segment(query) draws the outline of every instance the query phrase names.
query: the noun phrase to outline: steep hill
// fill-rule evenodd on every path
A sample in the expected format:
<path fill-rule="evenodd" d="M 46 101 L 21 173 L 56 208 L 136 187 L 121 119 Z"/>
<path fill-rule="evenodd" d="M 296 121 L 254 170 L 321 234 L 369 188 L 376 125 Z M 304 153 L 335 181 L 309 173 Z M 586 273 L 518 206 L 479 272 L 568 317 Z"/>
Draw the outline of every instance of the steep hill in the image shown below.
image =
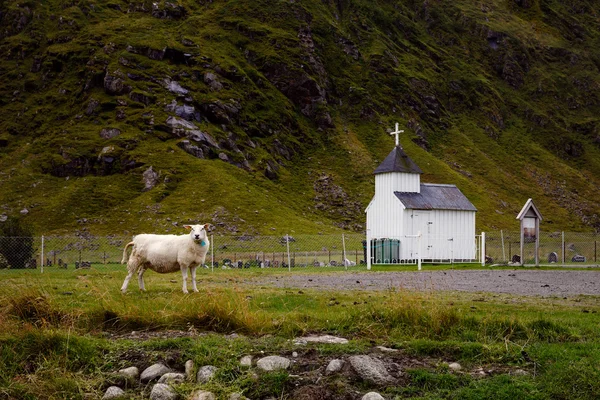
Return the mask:
<path fill-rule="evenodd" d="M 100 233 L 178 230 L 172 224 L 190 221 L 211 222 L 223 233 L 330 232 L 339 229 L 364 229 L 364 209 L 373 194 L 373 171 L 394 146 L 388 132 L 398 121 L 407 133 L 400 139 L 406 151 L 425 172 L 422 182 L 455 183 L 479 209 L 477 230 L 516 229 L 515 215 L 528 198 L 533 198 L 543 214 L 545 230 L 600 230 L 600 5 L 592 0 L 438 1 L 295 0 L 165 1 L 82 0 L 3 0 L 0 11 L 0 217 L 23 216 L 40 233 L 62 233 L 84 228 Z"/>

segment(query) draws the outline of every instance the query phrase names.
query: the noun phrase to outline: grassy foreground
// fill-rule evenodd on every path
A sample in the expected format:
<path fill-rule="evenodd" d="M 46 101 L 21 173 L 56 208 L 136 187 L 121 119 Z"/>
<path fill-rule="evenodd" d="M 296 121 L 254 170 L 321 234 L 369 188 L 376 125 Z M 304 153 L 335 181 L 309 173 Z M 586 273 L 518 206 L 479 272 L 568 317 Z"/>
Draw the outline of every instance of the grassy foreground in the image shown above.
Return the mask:
<path fill-rule="evenodd" d="M 178 385 L 177 389 L 183 399 L 200 386 L 225 399 L 233 392 L 242 392 L 251 399 L 270 398 L 305 398 L 293 390 L 297 384 L 295 372 L 263 373 L 242 369 L 237 361 L 244 355 L 290 354 L 296 350 L 300 355 L 328 359 L 353 354 L 366 354 L 377 344 L 397 349 L 409 360 L 421 362 L 406 368 L 402 385 L 376 388 L 385 398 L 510 399 L 592 399 L 600 394 L 600 303 L 596 297 L 582 296 L 570 298 L 533 298 L 481 293 L 401 292 L 330 292 L 260 287 L 249 282 L 257 275 L 289 273 L 281 270 L 229 270 L 201 271 L 198 276 L 200 293 L 185 295 L 181 293 L 181 279 L 178 274 L 168 275 L 146 274 L 147 293 L 138 292 L 136 282 L 132 282 L 129 293 L 123 296 L 119 291 L 125 271 L 93 268 L 89 270 L 0 271 L 0 399 L 66 399 L 101 398 L 110 381 L 111 372 L 132 365 L 142 357 L 149 362 L 164 361 L 180 365 L 190 358 L 198 365 L 210 364 L 220 367 L 217 377 L 204 386 L 190 383 Z M 311 333 L 328 333 L 351 339 L 348 345 L 310 345 L 298 347 L 289 339 Z M 340 398 L 352 398 L 343 378 L 328 377 L 322 384 L 339 391 Z M 456 360 L 464 367 L 461 372 L 450 372 L 447 364 Z M 130 398 L 147 398 L 148 392 L 127 391 Z M 472 372 L 480 369 L 497 371 L 483 377 Z M 145 333 L 144 340 L 131 336 L 132 331 Z M 358 388 L 368 392 L 366 384 L 358 382 Z"/>

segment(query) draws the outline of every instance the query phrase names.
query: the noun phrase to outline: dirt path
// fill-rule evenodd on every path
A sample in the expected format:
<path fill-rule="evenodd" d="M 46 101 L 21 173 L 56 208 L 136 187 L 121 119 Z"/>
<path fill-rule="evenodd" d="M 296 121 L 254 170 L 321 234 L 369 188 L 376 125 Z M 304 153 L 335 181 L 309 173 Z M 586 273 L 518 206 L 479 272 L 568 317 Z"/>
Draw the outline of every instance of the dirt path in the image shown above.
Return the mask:
<path fill-rule="evenodd" d="M 395 289 L 455 291 L 504 293 L 509 294 L 544 296 L 590 295 L 600 295 L 600 270 L 448 270 L 446 271 L 397 272 L 346 272 L 331 274 L 317 274 L 313 275 L 283 274 L 278 276 L 259 278 L 256 283 L 264 285 L 285 288 L 308 288 L 328 290 L 378 290 Z"/>

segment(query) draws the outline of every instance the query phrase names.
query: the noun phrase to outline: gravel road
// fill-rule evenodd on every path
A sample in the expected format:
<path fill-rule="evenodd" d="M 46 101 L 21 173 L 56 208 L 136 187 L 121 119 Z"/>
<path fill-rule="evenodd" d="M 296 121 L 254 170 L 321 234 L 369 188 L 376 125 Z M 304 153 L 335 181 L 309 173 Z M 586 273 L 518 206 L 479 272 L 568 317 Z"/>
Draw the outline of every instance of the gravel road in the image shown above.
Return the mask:
<path fill-rule="evenodd" d="M 430 291 L 449 291 L 484 292 L 540 296 L 595 295 L 600 295 L 600 270 L 461 270 L 402 272 L 345 272 L 330 274 L 300 275 L 294 274 L 260 278 L 257 283 L 267 286 L 286 288 L 307 288 L 327 290 L 369 290 L 404 289 Z"/>

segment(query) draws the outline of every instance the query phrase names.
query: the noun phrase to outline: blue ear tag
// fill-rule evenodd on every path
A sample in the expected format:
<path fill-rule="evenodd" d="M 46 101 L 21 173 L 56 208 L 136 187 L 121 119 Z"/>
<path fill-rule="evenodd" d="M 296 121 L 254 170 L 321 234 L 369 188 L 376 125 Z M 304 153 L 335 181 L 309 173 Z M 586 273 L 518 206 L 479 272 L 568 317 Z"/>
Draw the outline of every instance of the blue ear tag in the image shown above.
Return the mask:
<path fill-rule="evenodd" d="M 205 241 L 202 240 L 200 244 L 202 245 L 200 246 L 205 246 L 206 242 L 205 244 Z"/>

